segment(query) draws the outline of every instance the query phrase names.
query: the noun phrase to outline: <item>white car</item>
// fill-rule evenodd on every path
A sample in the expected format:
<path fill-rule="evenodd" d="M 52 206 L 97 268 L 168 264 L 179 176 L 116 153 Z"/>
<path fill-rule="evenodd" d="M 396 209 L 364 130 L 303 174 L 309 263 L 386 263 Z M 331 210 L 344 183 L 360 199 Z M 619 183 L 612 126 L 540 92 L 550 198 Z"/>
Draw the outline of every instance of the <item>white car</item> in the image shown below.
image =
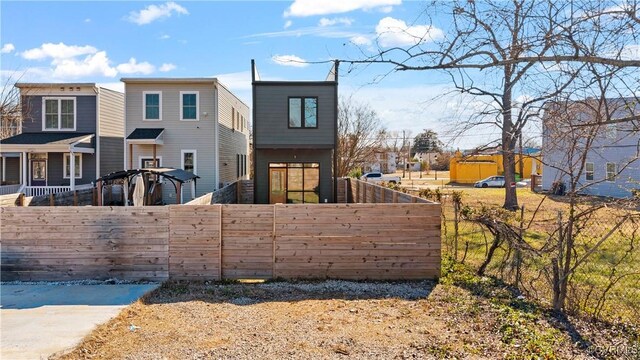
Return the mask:
<path fill-rule="evenodd" d="M 369 182 L 385 182 L 393 184 L 400 184 L 401 180 L 401 178 L 397 176 L 391 175 L 383 175 L 382 173 L 378 172 L 368 172 L 370 173 L 366 173 L 360 177 L 360 181 L 361 180 Z"/>
<path fill-rule="evenodd" d="M 474 187 L 482 188 L 495 187 L 504 187 L 505 185 L 505 181 L 504 176 L 492 176 L 485 179 L 478 181 L 474 184 Z"/>

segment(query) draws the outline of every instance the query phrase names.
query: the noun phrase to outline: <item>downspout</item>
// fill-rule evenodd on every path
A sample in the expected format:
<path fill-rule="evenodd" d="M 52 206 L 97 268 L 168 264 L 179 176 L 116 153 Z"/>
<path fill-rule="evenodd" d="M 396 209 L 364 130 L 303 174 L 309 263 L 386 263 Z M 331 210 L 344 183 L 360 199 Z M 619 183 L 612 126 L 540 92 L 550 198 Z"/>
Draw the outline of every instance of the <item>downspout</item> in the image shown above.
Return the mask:
<path fill-rule="evenodd" d="M 214 124 L 215 152 L 215 168 L 214 179 L 215 177 L 214 191 L 219 189 L 220 180 L 219 175 L 220 177 L 219 165 L 220 167 L 219 150 L 220 145 L 219 142 L 219 122 L 220 118 L 219 109 L 219 94 L 218 83 L 216 79 L 214 90 L 214 112 L 215 116 L 214 120 Z"/>
<path fill-rule="evenodd" d="M 101 127 L 100 118 L 100 88 L 94 85 L 94 91 L 96 94 L 96 142 L 95 140 L 96 146 L 95 156 L 96 168 L 96 178 L 101 177 L 100 170 L 100 165 L 101 161 L 100 154 L 101 156 L 100 141 L 100 125 Z"/>

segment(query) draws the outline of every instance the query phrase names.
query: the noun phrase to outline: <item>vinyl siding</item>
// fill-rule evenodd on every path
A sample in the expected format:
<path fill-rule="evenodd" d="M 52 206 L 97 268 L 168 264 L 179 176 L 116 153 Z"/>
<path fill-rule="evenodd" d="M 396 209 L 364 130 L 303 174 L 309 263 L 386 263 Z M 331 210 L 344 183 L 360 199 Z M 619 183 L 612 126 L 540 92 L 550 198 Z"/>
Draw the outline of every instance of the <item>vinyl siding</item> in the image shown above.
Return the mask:
<path fill-rule="evenodd" d="M 48 153 L 47 166 L 47 186 L 70 186 L 70 179 L 63 179 L 63 153 Z M 87 184 L 96 180 L 96 171 L 95 154 L 81 154 L 82 158 L 82 178 L 80 179 L 76 178 L 75 183 L 76 185 Z"/>
<path fill-rule="evenodd" d="M 256 116 L 254 138 L 256 148 L 263 148 L 284 147 L 295 148 L 297 144 L 303 144 L 310 147 L 332 147 L 335 139 L 335 119 L 337 108 L 335 101 L 337 87 L 335 83 L 308 85 L 292 83 L 265 85 L 267 84 L 254 83 L 255 94 L 254 103 Z M 310 129 L 288 129 L 288 101 L 289 97 L 318 97 L 318 104 L 318 127 Z"/>
<path fill-rule="evenodd" d="M 255 178 L 255 195 L 257 204 L 265 204 L 269 202 L 269 163 L 286 162 L 318 162 L 320 165 L 320 202 L 324 202 L 326 198 L 329 203 L 333 202 L 333 191 L 332 186 L 333 182 L 332 173 L 332 150 L 311 150 L 305 149 L 267 150 L 263 149 L 256 152 L 256 160 L 257 170 Z"/>
<path fill-rule="evenodd" d="M 6 166 L 5 182 L 8 184 L 14 184 L 19 183 L 20 177 L 20 157 L 7 157 L 5 161 L 6 161 L 5 168 Z M 1 175 L 2 169 L 0 165 L 0 179 L 2 178 Z"/>
<path fill-rule="evenodd" d="M 49 97 L 57 97 L 76 98 L 76 132 L 87 133 L 96 133 L 96 96 L 91 95 L 63 96 L 52 95 Z M 42 132 L 43 121 L 42 112 L 42 100 L 43 96 L 33 96 L 25 96 L 26 100 L 22 101 L 24 105 L 23 110 L 28 112 L 27 116 L 28 120 L 24 121 L 22 125 L 22 133 L 38 132 Z"/>
<path fill-rule="evenodd" d="M 238 154 L 247 155 L 247 163 L 248 161 L 248 141 L 249 131 L 247 127 L 238 129 L 236 124 L 235 131 L 231 120 L 238 118 L 232 117 L 232 110 L 237 111 L 243 116 L 247 126 L 250 122 L 249 111 L 249 107 L 243 103 L 229 91 L 225 87 L 218 84 L 217 90 L 219 102 L 218 104 L 219 132 L 219 137 L 220 145 L 219 149 L 220 159 L 220 183 L 225 184 L 237 181 L 239 177 L 237 176 Z M 247 175 L 240 178 L 247 179 L 249 172 L 249 165 L 247 164 L 246 170 Z"/>
<path fill-rule="evenodd" d="M 100 88 L 99 99 L 99 142 L 100 172 L 100 176 L 124 169 L 123 164 L 124 142 L 124 94 L 103 88 Z"/>
<path fill-rule="evenodd" d="M 157 156 L 162 158 L 162 166 L 181 168 L 181 150 L 197 150 L 197 175 L 201 177 L 197 182 L 197 189 L 196 196 L 201 196 L 216 189 L 215 178 L 215 100 L 215 90 L 212 84 L 169 83 L 165 84 L 139 84 L 125 83 L 126 125 L 125 137 L 138 128 L 164 128 L 164 145 L 157 145 Z M 143 91 L 162 91 L 162 121 L 143 121 Z M 199 91 L 199 121 L 180 121 L 180 91 Z M 139 156 L 151 157 L 153 153 L 151 145 L 133 145 L 133 168 L 139 168 Z M 166 181 L 164 187 L 164 199 L 166 203 L 175 203 L 175 191 L 172 184 Z M 127 154 L 125 167 L 129 167 L 129 154 Z M 185 199 L 188 193 L 185 188 Z"/>

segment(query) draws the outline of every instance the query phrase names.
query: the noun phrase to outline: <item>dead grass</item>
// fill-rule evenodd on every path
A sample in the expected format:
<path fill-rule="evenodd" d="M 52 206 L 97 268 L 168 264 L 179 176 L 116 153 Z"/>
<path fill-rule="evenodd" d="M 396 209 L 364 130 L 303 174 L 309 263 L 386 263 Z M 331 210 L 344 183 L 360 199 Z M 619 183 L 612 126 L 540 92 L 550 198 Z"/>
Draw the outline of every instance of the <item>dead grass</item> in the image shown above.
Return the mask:
<path fill-rule="evenodd" d="M 540 311 L 534 306 L 516 298 L 512 291 L 490 278 L 477 278 L 467 271 L 456 269 L 456 277 L 446 277 L 437 285 L 431 282 L 409 283 L 348 283 L 337 286 L 331 285 L 321 291 L 306 288 L 320 283 L 232 284 L 168 283 L 126 309 L 116 318 L 99 327 L 71 352 L 56 359 L 198 359 L 221 358 L 247 359 L 310 358 L 491 358 L 590 358 L 589 350 L 614 343 L 628 344 L 634 337 L 617 330 L 598 330 L 590 324 L 578 324 L 578 330 L 569 331 L 565 324 Z M 395 294 L 396 286 L 408 287 L 425 293 L 417 298 Z M 353 286 L 372 290 L 352 292 Z M 580 331 L 588 332 L 589 338 L 581 338 Z"/>

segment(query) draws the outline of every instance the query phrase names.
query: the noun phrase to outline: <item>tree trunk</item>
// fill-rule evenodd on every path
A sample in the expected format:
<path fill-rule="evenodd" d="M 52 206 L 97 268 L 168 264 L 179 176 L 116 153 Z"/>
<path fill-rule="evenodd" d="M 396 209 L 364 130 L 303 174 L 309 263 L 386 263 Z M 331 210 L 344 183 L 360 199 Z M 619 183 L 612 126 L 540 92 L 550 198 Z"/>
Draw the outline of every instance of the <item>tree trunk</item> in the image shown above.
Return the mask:
<path fill-rule="evenodd" d="M 511 183 L 515 183 L 515 145 L 512 118 L 512 93 L 510 81 L 505 80 L 505 90 L 502 98 L 503 102 L 502 107 L 503 124 L 502 133 L 502 149 L 505 184 L 505 199 L 503 207 L 508 210 L 515 211 L 518 207 L 517 195 L 515 187 L 511 187 Z M 510 71 L 507 66 L 505 73 L 505 79 L 510 79 Z"/>

